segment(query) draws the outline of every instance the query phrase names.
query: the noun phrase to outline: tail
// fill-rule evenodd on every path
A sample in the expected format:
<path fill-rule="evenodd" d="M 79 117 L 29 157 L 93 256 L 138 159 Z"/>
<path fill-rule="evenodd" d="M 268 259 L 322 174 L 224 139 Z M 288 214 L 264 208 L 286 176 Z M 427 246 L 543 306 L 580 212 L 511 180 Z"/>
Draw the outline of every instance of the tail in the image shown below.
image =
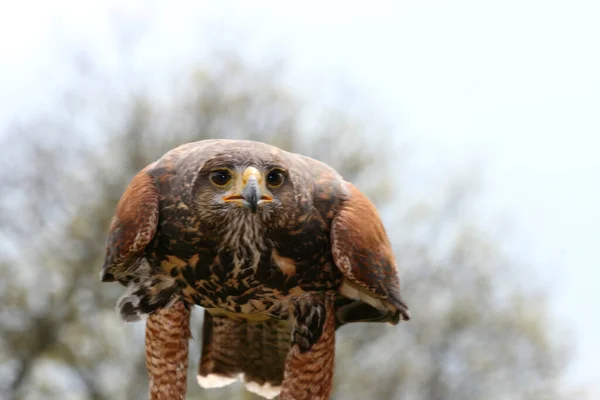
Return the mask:
<path fill-rule="evenodd" d="M 214 316 L 205 311 L 202 344 L 202 350 L 198 376 L 198 383 L 205 388 L 213 388 L 225 386 L 234 382 L 241 375 L 247 390 L 269 399 L 278 395 L 281 389 L 286 358 L 290 344 L 291 327 L 288 321 L 273 320 L 257 321 L 252 321 L 221 316 Z"/>

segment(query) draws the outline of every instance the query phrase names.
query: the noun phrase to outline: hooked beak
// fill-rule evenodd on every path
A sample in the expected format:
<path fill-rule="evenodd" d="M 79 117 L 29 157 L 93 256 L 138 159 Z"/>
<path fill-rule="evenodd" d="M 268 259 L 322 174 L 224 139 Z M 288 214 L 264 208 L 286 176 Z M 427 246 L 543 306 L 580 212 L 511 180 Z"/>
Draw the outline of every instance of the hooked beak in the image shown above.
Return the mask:
<path fill-rule="evenodd" d="M 246 201 L 249 205 L 250 208 L 253 213 L 256 213 L 257 211 L 259 199 L 261 198 L 261 194 L 259 185 L 257 180 L 255 176 L 251 176 L 246 183 L 243 188 L 242 192 L 242 196 Z"/>
<path fill-rule="evenodd" d="M 249 207 L 252 212 L 256 213 L 258 209 L 258 205 L 262 202 L 267 202 L 272 201 L 272 197 L 262 194 L 261 186 L 262 182 L 262 174 L 255 167 L 249 167 L 243 172 L 242 179 L 242 189 L 240 194 L 228 196 L 223 199 L 226 201 L 235 201 L 241 203 L 241 205 Z"/>

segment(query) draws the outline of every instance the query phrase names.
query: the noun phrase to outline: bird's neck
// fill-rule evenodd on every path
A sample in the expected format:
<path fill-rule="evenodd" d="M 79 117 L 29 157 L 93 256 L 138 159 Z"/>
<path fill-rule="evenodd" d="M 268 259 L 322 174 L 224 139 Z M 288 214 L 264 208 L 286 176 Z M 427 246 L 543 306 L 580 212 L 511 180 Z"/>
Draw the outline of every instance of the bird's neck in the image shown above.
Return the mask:
<path fill-rule="evenodd" d="M 240 212 L 233 213 L 225 219 L 221 228 L 222 242 L 224 247 L 232 248 L 247 247 L 253 247 L 264 248 L 265 227 L 259 215 L 241 209 Z"/>

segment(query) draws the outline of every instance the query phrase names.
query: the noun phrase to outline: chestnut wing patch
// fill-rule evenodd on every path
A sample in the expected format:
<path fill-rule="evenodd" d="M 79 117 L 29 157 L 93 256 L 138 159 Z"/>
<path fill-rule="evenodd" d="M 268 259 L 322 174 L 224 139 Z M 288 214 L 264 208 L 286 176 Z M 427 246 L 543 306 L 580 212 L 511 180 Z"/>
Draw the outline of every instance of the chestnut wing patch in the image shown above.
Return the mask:
<path fill-rule="evenodd" d="M 333 219 L 331 232 L 332 250 L 334 261 L 345 277 L 341 292 L 346 296 L 355 300 L 359 300 L 381 310 L 388 310 L 397 316 L 391 319 L 397 321 L 398 317 L 404 320 L 411 319 L 407 307 L 400 295 L 400 287 L 395 258 L 385 229 L 377 211 L 369 199 L 350 183 L 346 183 L 350 196 L 342 202 Z"/>
<path fill-rule="evenodd" d="M 119 280 L 138 264 L 137 259 L 153 238 L 157 230 L 159 210 L 159 201 L 157 188 L 153 178 L 148 172 L 152 164 L 141 171 L 134 177 L 122 196 L 117 206 L 116 211 L 111 223 L 106 248 L 106 253 L 101 278 L 105 282 Z"/>

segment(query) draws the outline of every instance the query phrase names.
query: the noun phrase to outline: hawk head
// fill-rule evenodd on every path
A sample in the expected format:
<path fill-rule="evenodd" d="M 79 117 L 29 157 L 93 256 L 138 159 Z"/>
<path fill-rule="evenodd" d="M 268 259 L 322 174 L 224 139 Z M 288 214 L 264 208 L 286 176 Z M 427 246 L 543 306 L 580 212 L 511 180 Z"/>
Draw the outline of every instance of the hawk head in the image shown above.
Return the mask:
<path fill-rule="evenodd" d="M 290 217 L 294 217 L 301 208 L 300 203 L 303 197 L 298 191 L 298 177 L 285 159 L 279 154 L 253 149 L 254 151 L 239 151 L 234 154 L 230 152 L 217 154 L 205 162 L 196 172 L 192 194 L 196 210 L 203 220 L 216 222 L 221 224 L 239 221 L 261 223 L 265 226 L 280 227 L 285 226 Z"/>

